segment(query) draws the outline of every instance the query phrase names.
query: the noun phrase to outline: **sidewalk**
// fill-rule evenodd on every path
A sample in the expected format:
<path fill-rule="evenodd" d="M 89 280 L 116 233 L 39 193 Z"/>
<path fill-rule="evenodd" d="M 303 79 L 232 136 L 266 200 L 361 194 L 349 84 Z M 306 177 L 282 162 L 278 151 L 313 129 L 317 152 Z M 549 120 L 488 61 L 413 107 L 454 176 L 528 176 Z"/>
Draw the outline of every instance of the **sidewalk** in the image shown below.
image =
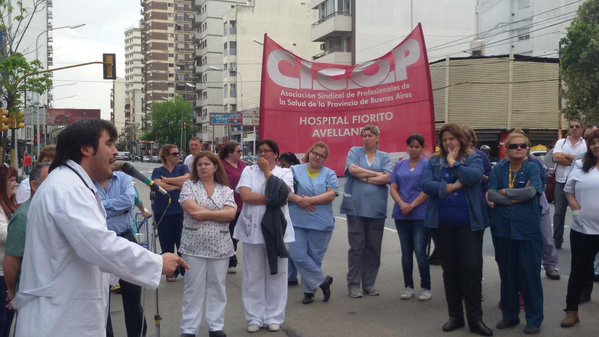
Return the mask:
<path fill-rule="evenodd" d="M 347 228 L 344 220 L 337 219 L 337 226 L 324 261 L 324 270 L 334 278 L 330 303 L 322 303 L 322 292 L 317 293 L 314 303 L 305 306 L 301 302 L 303 295 L 300 286 L 290 287 L 285 321 L 281 331 L 274 333 L 263 330 L 253 334 L 247 333 L 241 298 L 242 267 L 238 265 L 237 274 L 228 275 L 227 289 L 228 297 L 225 330 L 228 336 L 317 337 L 328 337 L 445 336 L 449 337 L 474 336 L 466 327 L 450 333 L 443 333 L 440 328 L 448 318 L 442 282 L 442 271 L 440 266 L 431 266 L 433 299 L 424 303 L 416 300 L 402 301 L 399 297 L 403 289 L 403 281 L 400 258 L 400 248 L 397 233 L 391 230 L 385 230 L 382 251 L 382 263 L 377 282 L 381 295 L 376 297 L 350 298 L 347 294 L 345 277 L 347 270 Z M 592 301 L 580 306 L 581 323 L 571 329 L 563 329 L 559 325 L 563 317 L 568 275 L 563 275 L 560 281 L 551 281 L 542 276 L 545 298 L 545 321 L 538 336 L 549 337 L 580 336 L 595 336 L 599 334 L 599 301 L 596 289 Z M 522 323 L 513 329 L 497 330 L 494 325 L 502 318 L 498 307 L 500 282 L 495 262 L 492 257 L 484 257 L 483 304 L 484 322 L 493 329 L 495 336 L 524 336 L 525 320 L 523 310 L 520 316 Z M 183 283 L 181 277 L 174 283 L 168 283 L 163 279 L 159 291 L 159 306 L 162 319 L 160 330 L 161 336 L 180 337 L 180 326 Z M 112 294 L 111 299 L 111 311 L 115 336 L 125 336 L 122 307 L 120 296 Z M 148 332 L 147 336 L 157 336 L 153 318 L 155 311 L 155 292 L 146 289 L 144 295 Z M 204 337 L 208 335 L 204 320 L 198 336 Z M 415 283 L 419 284 L 418 272 L 415 265 Z"/>

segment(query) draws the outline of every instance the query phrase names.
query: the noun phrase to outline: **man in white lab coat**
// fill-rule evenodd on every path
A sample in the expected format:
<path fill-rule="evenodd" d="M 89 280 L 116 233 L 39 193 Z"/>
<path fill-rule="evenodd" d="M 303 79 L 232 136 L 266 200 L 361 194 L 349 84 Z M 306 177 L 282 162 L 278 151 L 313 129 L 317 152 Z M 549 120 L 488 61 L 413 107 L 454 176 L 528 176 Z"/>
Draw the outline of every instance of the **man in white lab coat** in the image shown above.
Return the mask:
<path fill-rule="evenodd" d="M 162 274 L 172 275 L 179 264 L 188 267 L 181 258 L 173 254 L 156 255 L 150 252 L 107 229 L 105 212 L 93 182 L 111 178 L 117 150 L 113 144 L 118 134 L 110 122 L 102 120 L 84 120 L 67 127 L 58 136 L 56 157 L 50 168 L 51 173 L 32 199 L 29 213 L 19 292 L 13 301 L 13 305 L 18 311 L 16 337 L 41 336 L 84 336 L 105 337 L 107 311 L 109 272 L 127 281 L 146 287 L 157 288 Z"/>

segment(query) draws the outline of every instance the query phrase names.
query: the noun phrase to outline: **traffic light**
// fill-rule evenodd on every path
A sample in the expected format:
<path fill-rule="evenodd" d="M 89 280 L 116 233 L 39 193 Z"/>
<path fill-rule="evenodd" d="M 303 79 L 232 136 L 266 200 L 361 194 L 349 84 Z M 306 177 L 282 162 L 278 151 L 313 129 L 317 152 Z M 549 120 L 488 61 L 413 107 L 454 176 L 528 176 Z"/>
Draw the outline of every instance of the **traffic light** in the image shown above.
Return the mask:
<path fill-rule="evenodd" d="M 22 111 L 20 111 L 16 113 L 16 120 L 15 127 L 16 129 L 20 129 L 25 128 L 25 113 Z"/>
<path fill-rule="evenodd" d="M 112 80 L 116 79 L 116 67 L 115 54 L 103 54 L 103 78 L 106 79 Z"/>
<path fill-rule="evenodd" d="M 9 123 L 8 122 L 8 117 L 9 113 L 8 110 L 1 108 L 0 109 L 0 131 L 3 132 L 8 131 L 10 127 Z"/>

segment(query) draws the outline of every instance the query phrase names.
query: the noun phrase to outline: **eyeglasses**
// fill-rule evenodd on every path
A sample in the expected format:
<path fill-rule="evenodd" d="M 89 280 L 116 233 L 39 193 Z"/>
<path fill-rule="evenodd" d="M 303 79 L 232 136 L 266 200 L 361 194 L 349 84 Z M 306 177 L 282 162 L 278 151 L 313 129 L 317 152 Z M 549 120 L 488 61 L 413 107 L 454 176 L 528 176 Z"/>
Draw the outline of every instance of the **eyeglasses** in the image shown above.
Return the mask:
<path fill-rule="evenodd" d="M 313 150 L 309 152 L 311 153 L 311 154 L 319 157 L 325 159 L 327 158 L 327 156 L 317 152 Z"/>
<path fill-rule="evenodd" d="M 570 125 L 569 128 L 573 129 L 577 129 L 582 127 L 579 125 Z"/>
<path fill-rule="evenodd" d="M 274 152 L 273 150 L 269 149 L 260 149 L 262 150 L 258 150 L 258 154 L 265 154 L 270 152 Z"/>
<path fill-rule="evenodd" d="M 520 149 L 524 149 L 528 148 L 528 145 L 525 143 L 513 143 L 508 145 L 508 149 L 514 150 L 519 148 Z"/>
<path fill-rule="evenodd" d="M 179 152 L 175 152 L 173 153 L 169 153 L 169 155 L 174 156 L 179 156 L 180 153 Z"/>

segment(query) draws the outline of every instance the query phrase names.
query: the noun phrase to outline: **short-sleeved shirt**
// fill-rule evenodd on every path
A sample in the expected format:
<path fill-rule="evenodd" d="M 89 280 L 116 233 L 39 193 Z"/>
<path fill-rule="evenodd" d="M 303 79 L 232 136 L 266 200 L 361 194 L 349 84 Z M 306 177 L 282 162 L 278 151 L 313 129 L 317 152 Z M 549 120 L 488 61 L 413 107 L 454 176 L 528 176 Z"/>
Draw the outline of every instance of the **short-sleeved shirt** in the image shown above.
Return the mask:
<path fill-rule="evenodd" d="M 185 159 L 183 163 L 183 165 L 187 166 L 190 172 L 192 171 L 192 168 L 194 157 L 192 154 L 189 154 Z"/>
<path fill-rule="evenodd" d="M 572 155 L 576 156 L 587 151 L 587 147 L 584 139 L 580 137 L 580 139 L 574 146 L 570 140 L 570 136 L 557 141 L 554 147 L 553 151 L 553 155 L 559 153 L 563 153 Z M 568 175 L 571 170 L 571 166 L 557 164 L 556 167 L 555 174 L 556 182 L 562 183 L 566 182 Z"/>
<path fill-rule="evenodd" d="M 421 159 L 413 170 L 410 167 L 410 160 L 403 160 L 397 163 L 391 176 L 391 182 L 398 185 L 400 197 L 404 202 L 409 203 L 413 202 L 422 192 L 422 179 L 424 171 L 428 164 L 428 159 Z M 425 217 L 427 202 L 425 201 L 412 210 L 408 215 L 403 215 L 398 204 L 395 204 L 393 210 L 393 218 L 400 220 L 423 220 Z"/>
<path fill-rule="evenodd" d="M 27 215 L 29 208 L 30 200 L 28 200 L 20 205 L 15 212 L 9 223 L 8 228 L 6 248 L 6 255 L 14 256 L 18 257 L 22 257 L 24 253 L 25 241 L 26 233 Z"/>
<path fill-rule="evenodd" d="M 234 234 L 234 238 L 248 244 L 264 244 L 264 239 L 261 227 L 262 219 L 266 210 L 266 206 L 250 204 L 245 202 L 235 227 Z M 243 171 L 239 182 L 235 190 L 239 193 L 242 187 L 248 187 L 252 192 L 263 194 L 265 193 L 266 183 L 265 177 L 258 165 L 252 165 L 246 167 Z M 284 242 L 292 242 L 295 240 L 292 222 L 289 213 L 288 205 L 286 203 L 281 209 L 287 222 L 284 238 Z M 291 190 L 293 187 L 293 177 L 290 169 L 276 166 L 272 171 L 273 175 L 283 180 Z"/>
<path fill-rule="evenodd" d="M 228 222 L 220 222 L 212 220 L 199 221 L 192 218 L 188 213 L 184 213 L 183 229 L 182 231 L 180 253 L 188 255 L 206 258 L 227 258 L 235 254 L 234 249 L 230 235 Z M 189 200 L 193 201 L 201 207 L 214 211 L 221 210 L 225 207 L 237 208 L 233 196 L 233 190 L 226 186 L 221 185 L 217 183 L 212 195 L 208 196 L 206 189 L 201 181 L 194 182 L 188 179 L 184 184 L 180 194 L 179 203 Z"/>
<path fill-rule="evenodd" d="M 231 189 L 235 190 L 242 174 L 243 170 L 248 164 L 243 161 L 238 161 L 236 168 L 232 165 L 226 160 L 221 160 L 228 179 L 228 185 Z M 234 192 L 234 198 L 237 205 L 237 212 L 240 213 L 243 205 L 241 198 L 238 192 Z"/>
<path fill-rule="evenodd" d="M 165 166 L 161 166 L 154 169 L 152 173 L 152 179 L 159 179 L 163 177 L 179 177 L 189 173 L 189 170 L 187 166 L 179 164 L 175 166 L 172 172 L 168 171 Z M 166 215 L 175 215 L 182 214 L 183 211 L 179 203 L 180 190 L 169 191 L 168 193 L 171 199 L 171 204 L 168 208 Z M 153 208 L 153 212 L 157 217 L 161 216 L 168 204 L 168 199 L 160 193 L 156 193 Z"/>
<path fill-rule="evenodd" d="M 334 171 L 326 167 L 322 167 L 317 176 L 313 178 L 308 175 L 308 164 L 300 164 L 291 167 L 293 177 L 297 187 L 295 194 L 303 196 L 315 196 L 323 194 L 330 190 L 337 192 L 339 187 L 339 183 Z M 316 205 L 316 209 L 311 212 L 306 211 L 295 203 L 289 203 L 289 211 L 294 227 L 324 231 L 333 231 L 335 220 L 333 214 L 332 203 L 321 205 Z"/>
<path fill-rule="evenodd" d="M 375 157 L 372 163 L 368 163 L 366 154 L 363 147 L 352 147 L 348 154 L 346 162 L 345 173 L 347 178 L 345 183 L 344 194 L 344 200 L 341 209 L 341 213 L 353 216 L 358 216 L 377 219 L 386 218 L 387 206 L 388 189 L 387 185 L 378 185 L 367 183 L 355 178 L 349 174 L 349 167 L 353 164 L 372 171 L 380 172 L 392 174 L 392 164 L 389 155 L 385 152 L 377 150 Z"/>
<path fill-rule="evenodd" d="M 573 193 L 581 208 L 580 211 L 574 211 L 576 212 L 573 216 L 574 220 L 571 225 L 571 229 L 584 234 L 593 235 L 599 235 L 599 202 L 596 201 L 599 199 L 599 171 L 596 166 L 592 167 L 587 174 L 582 169 L 582 160 L 577 160 L 569 176 L 563 191 L 569 193 Z"/>

